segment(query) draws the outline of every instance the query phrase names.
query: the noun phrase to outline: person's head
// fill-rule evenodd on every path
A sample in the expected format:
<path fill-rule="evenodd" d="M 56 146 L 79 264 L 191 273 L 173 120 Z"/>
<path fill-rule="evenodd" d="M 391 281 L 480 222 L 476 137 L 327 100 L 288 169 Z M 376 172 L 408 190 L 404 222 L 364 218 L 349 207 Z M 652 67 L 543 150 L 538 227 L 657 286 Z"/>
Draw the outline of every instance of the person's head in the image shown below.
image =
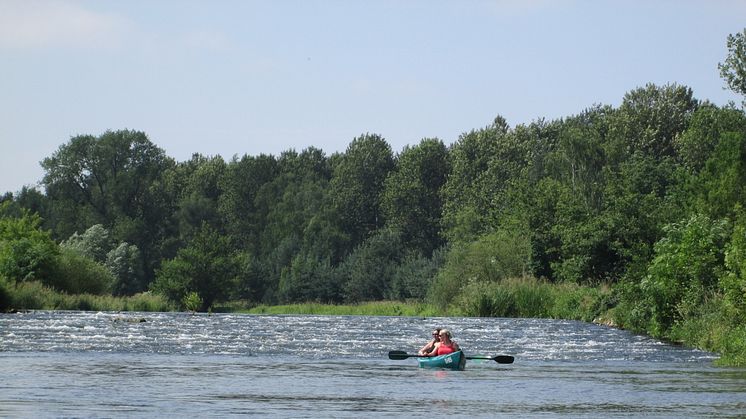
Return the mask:
<path fill-rule="evenodd" d="M 440 333 L 442 329 L 440 328 L 435 328 L 432 333 L 432 338 L 439 342 L 440 339 Z"/>
<path fill-rule="evenodd" d="M 441 341 L 444 340 L 450 340 L 452 336 L 450 331 L 447 329 L 441 329 L 439 332 L 439 337 Z"/>

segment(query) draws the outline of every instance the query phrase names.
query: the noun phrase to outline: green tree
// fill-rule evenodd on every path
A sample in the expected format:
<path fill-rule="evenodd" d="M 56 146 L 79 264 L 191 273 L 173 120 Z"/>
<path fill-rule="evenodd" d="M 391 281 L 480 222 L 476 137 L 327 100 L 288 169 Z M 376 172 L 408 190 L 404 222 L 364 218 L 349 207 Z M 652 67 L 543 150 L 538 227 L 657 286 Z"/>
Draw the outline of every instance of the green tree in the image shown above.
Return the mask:
<path fill-rule="evenodd" d="M 486 209 L 489 205 L 489 197 L 493 195 L 491 191 L 495 185 L 492 181 L 487 184 L 482 181 L 489 166 L 490 158 L 496 155 L 496 142 L 506 134 L 504 125 L 497 127 L 493 125 L 480 130 L 475 130 L 461 135 L 449 152 L 450 164 L 450 172 L 445 183 L 442 188 L 443 202 L 443 233 L 448 241 L 469 241 L 478 236 L 488 224 Z"/>
<path fill-rule="evenodd" d="M 746 96 L 746 28 L 742 32 L 728 35 L 727 40 L 727 47 L 729 52 L 724 63 L 719 63 L 718 66 L 721 76 L 732 91 Z M 746 106 L 746 100 L 742 103 Z"/>
<path fill-rule="evenodd" d="M 57 272 L 51 279 L 48 284 L 61 291 L 72 294 L 81 294 L 85 293 L 102 295 L 111 293 L 115 279 L 112 273 L 107 267 L 74 249 L 67 247 L 62 247 Z"/>
<path fill-rule="evenodd" d="M 58 268 L 59 247 L 52 239 L 49 231 L 41 230 L 42 221 L 38 214 L 32 214 L 27 210 L 22 210 L 22 215 L 18 217 L 4 215 L 0 216 L 0 276 L 15 282 L 20 282 L 37 280 L 49 284 L 53 281 Z M 4 214 L 10 203 L 6 202 L 0 205 L 0 214 Z"/>
<path fill-rule="evenodd" d="M 115 278 L 111 288 L 114 295 L 132 295 L 145 289 L 144 276 L 142 270 L 141 258 L 139 253 L 139 249 L 134 245 L 123 242 L 116 247 L 112 249 L 107 253 L 105 265 Z"/>
<path fill-rule="evenodd" d="M 341 287 L 333 268 L 328 260 L 320 260 L 306 254 L 300 253 L 293 258 L 291 265 L 283 269 L 279 287 L 279 297 L 282 302 L 298 302 L 317 301 L 325 303 L 341 302 Z"/>
<path fill-rule="evenodd" d="M 108 131 L 98 137 L 83 135 L 75 137 L 61 147 L 51 156 L 42 161 L 42 166 L 46 172 L 43 181 L 48 196 L 53 202 L 53 229 L 56 237 L 68 237 L 77 231 L 83 231 L 95 224 L 103 224 L 111 233 L 116 242 L 124 241 L 137 245 L 143 258 L 147 279 L 151 280 L 153 270 L 160 261 L 162 243 L 172 232 L 169 228 L 175 205 L 163 191 L 162 174 L 175 163 L 165 155 L 163 150 L 155 146 L 143 132 L 123 130 L 119 131 Z"/>
<path fill-rule="evenodd" d="M 718 144 L 722 136 L 728 133 L 746 133 L 746 117 L 743 112 L 730 107 L 720 108 L 714 105 L 707 103 L 699 107 L 694 113 L 686 130 L 675 138 L 674 145 L 676 149 L 677 156 L 689 170 L 696 173 L 702 170 Z"/>
<path fill-rule="evenodd" d="M 718 284 L 718 279 L 722 276 L 724 257 L 724 245 L 728 234 L 727 223 L 723 220 L 713 220 L 703 215 L 696 215 L 685 221 L 668 225 L 665 229 L 666 236 L 655 244 L 655 257 L 649 267 L 648 273 L 640 284 L 646 299 L 643 303 L 650 311 L 650 322 L 647 328 L 648 332 L 659 337 L 664 336 L 677 321 L 696 316 L 700 307 L 712 294 Z"/>
<path fill-rule="evenodd" d="M 224 227 L 223 219 L 218 211 L 219 199 L 223 193 L 222 189 L 223 181 L 227 168 L 227 163 L 219 156 L 208 158 L 195 153 L 189 161 L 178 164 L 175 170 L 176 174 L 173 180 L 174 193 L 176 197 L 178 209 L 176 215 L 181 242 L 187 241 L 200 229 L 203 223 L 207 223 L 215 229 L 222 231 Z"/>
<path fill-rule="evenodd" d="M 113 244 L 108 231 L 102 224 L 97 224 L 88 228 L 81 236 L 76 232 L 60 244 L 63 247 L 75 251 L 84 256 L 98 262 L 105 262 L 107 253 L 112 249 Z"/>
<path fill-rule="evenodd" d="M 689 118 L 699 105 L 698 101 L 693 98 L 692 89 L 675 84 L 660 86 L 649 84 L 644 87 L 635 89 L 625 94 L 621 105 L 610 121 L 610 130 L 609 134 L 613 141 L 609 144 L 612 163 L 625 160 L 631 154 L 638 153 L 650 156 L 656 159 L 674 156 L 674 140 L 676 136 L 685 130 L 688 125 Z"/>
<path fill-rule="evenodd" d="M 389 293 L 389 298 L 402 301 L 410 299 L 424 300 L 431 285 L 434 281 L 440 268 L 444 264 L 446 252 L 444 247 L 435 251 L 430 258 L 423 256 L 418 252 L 410 251 L 406 252 L 400 263 L 396 268 L 391 281 Z"/>
<path fill-rule="evenodd" d="M 390 145 L 381 137 L 374 134 L 366 134 L 353 140 L 334 170 L 330 186 L 330 194 L 331 204 L 343 232 L 351 238 L 352 246 L 358 245 L 378 229 L 384 226 L 385 222 L 381 206 L 382 197 L 385 179 L 394 168 L 394 161 Z"/>
<path fill-rule="evenodd" d="M 205 224 L 185 248 L 180 249 L 174 259 L 164 261 L 152 286 L 153 291 L 160 293 L 170 300 L 178 304 L 183 304 L 185 296 L 195 291 L 204 300 L 200 309 L 205 310 L 212 306 L 214 302 L 225 298 L 230 292 L 230 286 L 235 283 L 234 279 L 237 271 L 236 260 L 232 254 L 228 239 Z"/>
<path fill-rule="evenodd" d="M 719 278 L 719 288 L 723 294 L 724 298 L 724 311 L 726 315 L 731 321 L 733 325 L 743 325 L 746 321 L 746 212 L 744 212 L 742 207 L 738 207 L 736 214 L 737 214 L 732 234 L 729 242 L 726 247 L 725 256 L 725 260 L 726 272 Z"/>
<path fill-rule="evenodd" d="M 347 279 L 343 286 L 344 297 L 347 302 L 376 301 L 381 300 L 390 295 L 391 291 L 391 286 L 396 269 L 402 255 L 401 234 L 397 231 L 389 229 L 381 229 L 355 249 L 348 257 L 339 268 L 341 276 Z"/>
<path fill-rule="evenodd" d="M 423 139 L 416 147 L 405 147 L 399 156 L 397 168 L 386 180 L 382 204 L 388 226 L 402 231 L 405 248 L 416 249 L 428 258 L 433 251 L 443 245 L 443 241 L 439 234 L 441 221 L 442 205 L 440 190 L 445 183 L 448 172 L 448 153 L 444 144 L 439 139 Z"/>
<path fill-rule="evenodd" d="M 259 255 L 261 242 L 260 235 L 266 222 L 266 208 L 258 208 L 256 204 L 256 197 L 262 187 L 273 180 L 279 173 L 277 160 L 272 156 L 263 154 L 256 157 L 245 155 L 239 160 L 235 158 L 228 164 L 222 186 L 222 193 L 219 199 L 219 211 L 226 223 L 226 229 L 237 248 L 242 249 L 253 255 Z"/>
<path fill-rule="evenodd" d="M 725 217 L 731 217 L 736 205 L 746 206 L 746 132 L 730 132 L 723 134 L 697 179 L 700 211 L 707 213 L 716 218 Z"/>
<path fill-rule="evenodd" d="M 435 280 L 428 294 L 428 299 L 433 303 L 441 307 L 447 308 L 469 284 L 478 283 L 496 283 L 505 279 L 521 277 L 529 272 L 531 256 L 531 245 L 529 237 L 524 230 L 499 230 L 482 236 L 476 240 L 467 244 L 460 243 L 451 247 L 448 252 L 443 266 L 438 272 Z"/>

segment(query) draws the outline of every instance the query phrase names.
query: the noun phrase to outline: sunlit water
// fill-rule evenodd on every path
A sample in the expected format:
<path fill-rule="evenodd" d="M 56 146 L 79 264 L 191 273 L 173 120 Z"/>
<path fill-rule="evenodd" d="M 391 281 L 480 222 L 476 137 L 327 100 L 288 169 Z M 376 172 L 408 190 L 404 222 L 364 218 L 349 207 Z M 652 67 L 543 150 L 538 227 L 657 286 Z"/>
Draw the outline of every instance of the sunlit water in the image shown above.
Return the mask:
<path fill-rule="evenodd" d="M 712 367 L 714 354 L 671 345 L 604 326 L 568 321 L 527 319 L 322 316 L 191 315 L 182 313 L 35 312 L 0 315 L 0 417 L 139 417 L 170 416 L 189 417 L 251 415 L 266 417 L 422 417 L 441 416 L 478 417 L 721 417 L 746 415 L 746 369 Z M 468 355 L 514 355 L 515 363 L 507 365 L 488 361 L 468 361 L 465 371 L 420 370 L 415 359 L 389 360 L 386 353 L 392 349 L 415 353 L 435 326 L 448 327 Z"/>

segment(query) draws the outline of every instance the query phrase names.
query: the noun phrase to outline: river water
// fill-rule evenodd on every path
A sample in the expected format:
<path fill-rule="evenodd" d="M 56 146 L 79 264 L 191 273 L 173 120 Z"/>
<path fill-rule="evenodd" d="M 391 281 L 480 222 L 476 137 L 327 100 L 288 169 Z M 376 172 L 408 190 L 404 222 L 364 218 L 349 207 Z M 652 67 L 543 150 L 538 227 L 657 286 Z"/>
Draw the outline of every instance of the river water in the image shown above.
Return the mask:
<path fill-rule="evenodd" d="M 432 416 L 487 417 L 743 417 L 746 413 L 746 369 L 713 367 L 714 354 L 672 345 L 604 326 L 571 321 L 491 318 L 419 318 L 409 317 L 205 314 L 168 313 L 36 312 L 0 315 L 0 417 L 189 417 L 254 415 L 264 417 L 428 417 Z M 468 361 L 465 371 L 419 370 L 416 359 L 389 360 L 386 352 L 399 349 L 415 354 L 435 326 L 448 327 L 468 355 L 513 355 L 514 364 L 498 364 L 493 361 Z"/>

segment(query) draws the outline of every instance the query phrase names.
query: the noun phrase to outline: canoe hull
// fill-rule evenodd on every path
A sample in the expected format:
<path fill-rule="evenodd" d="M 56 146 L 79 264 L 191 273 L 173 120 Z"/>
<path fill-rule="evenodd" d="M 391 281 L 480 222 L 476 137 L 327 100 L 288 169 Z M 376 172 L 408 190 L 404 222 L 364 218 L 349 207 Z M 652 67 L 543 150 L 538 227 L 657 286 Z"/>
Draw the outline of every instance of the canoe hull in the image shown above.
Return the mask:
<path fill-rule="evenodd" d="M 457 351 L 450 354 L 432 357 L 418 358 L 419 366 L 421 368 L 431 368 L 457 370 L 464 370 L 466 358 L 461 351 Z"/>

